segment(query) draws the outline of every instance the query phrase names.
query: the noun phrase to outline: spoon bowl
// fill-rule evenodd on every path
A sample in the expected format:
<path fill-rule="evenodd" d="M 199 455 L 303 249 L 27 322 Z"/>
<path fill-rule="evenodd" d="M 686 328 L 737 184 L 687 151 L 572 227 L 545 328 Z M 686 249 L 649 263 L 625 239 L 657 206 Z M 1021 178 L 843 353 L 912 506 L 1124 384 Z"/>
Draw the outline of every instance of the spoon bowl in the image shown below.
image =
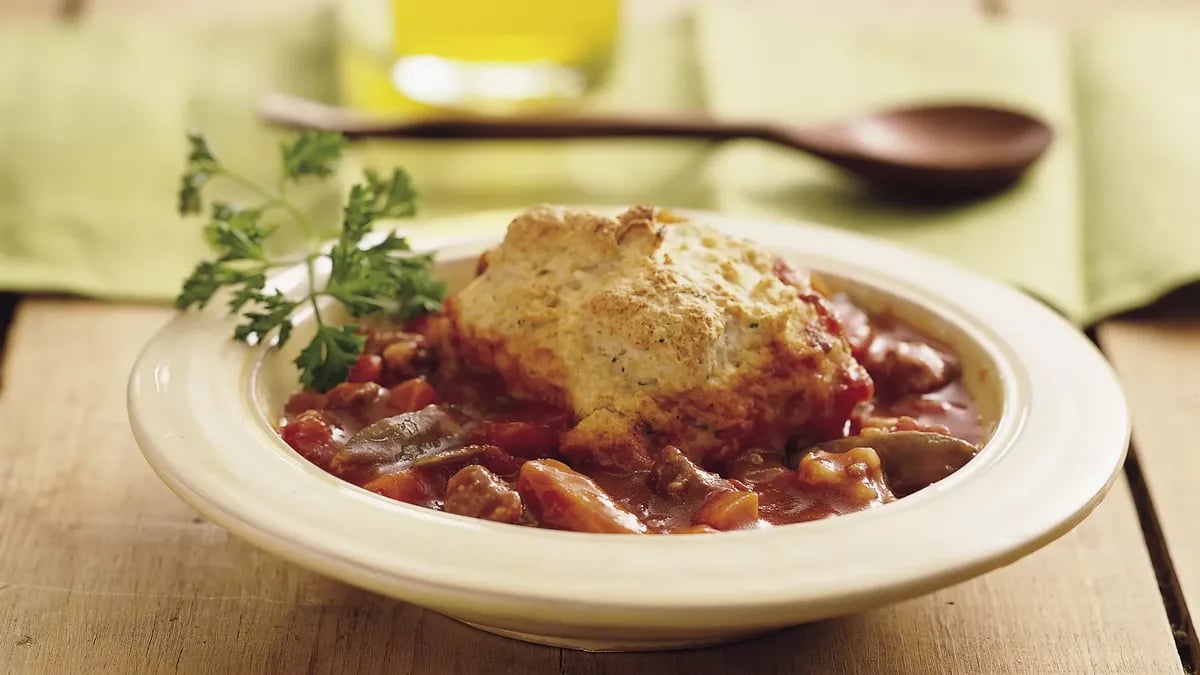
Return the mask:
<path fill-rule="evenodd" d="M 379 137 L 438 139 L 535 139 L 668 137 L 726 141 L 738 139 L 756 139 L 807 152 L 827 161 L 873 185 L 896 189 L 922 198 L 959 199 L 990 194 L 1013 185 L 1050 146 L 1054 134 L 1047 124 L 1026 113 L 983 105 L 953 104 L 894 109 L 813 127 L 756 121 L 719 120 L 698 116 L 598 115 L 489 117 L 485 116 L 442 116 L 430 118 L 392 118 L 367 115 L 353 110 L 274 93 L 260 101 L 259 114 L 265 121 L 282 126 L 338 131 L 350 138 Z"/>
<path fill-rule="evenodd" d="M 1049 126 L 1034 117 L 1011 110 L 976 105 L 956 104 L 895 109 L 814 128 L 787 128 L 785 132 L 807 143 L 811 152 L 873 183 L 925 195 L 964 197 L 987 194 L 1009 186 L 1016 182 L 1050 146 L 1054 135 Z"/>

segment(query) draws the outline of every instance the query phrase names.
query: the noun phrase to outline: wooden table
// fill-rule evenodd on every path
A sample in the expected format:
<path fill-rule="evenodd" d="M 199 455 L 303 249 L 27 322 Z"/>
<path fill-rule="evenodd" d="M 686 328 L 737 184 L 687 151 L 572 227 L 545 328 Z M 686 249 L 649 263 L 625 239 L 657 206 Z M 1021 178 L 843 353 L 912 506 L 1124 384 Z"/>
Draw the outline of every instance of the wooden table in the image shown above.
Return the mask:
<path fill-rule="evenodd" d="M 197 515 L 163 486 L 142 460 L 127 425 L 124 386 L 135 353 L 173 313 L 161 306 L 119 305 L 49 297 L 0 295 L 0 336 L 7 324 L 0 402 L 0 672 L 218 672 L 593 673 L 935 673 L 1194 673 L 1200 646 L 1186 607 L 1200 608 L 1200 492 L 1193 487 L 1200 476 L 1200 384 L 1200 292 L 1179 293 L 1150 311 L 1106 322 L 1094 333 L 1125 383 L 1135 421 L 1134 446 L 1123 475 L 1098 510 L 1072 533 L 1014 565 L 941 592 L 865 614 L 808 625 L 722 648 L 647 655 L 594 655 L 524 644 L 478 632 L 443 617 L 317 576 L 246 545 Z M 840 4 L 836 11 L 920 16 L 1023 14 L 1070 22 L 1098 3 L 1024 0 L 858 0 Z M 0 15 L 75 18 L 124 11 L 197 11 L 182 0 L 0 0 Z M 241 7 L 236 0 L 204 4 L 205 9 Z M 816 11 L 835 11 L 824 2 L 803 0 Z"/>

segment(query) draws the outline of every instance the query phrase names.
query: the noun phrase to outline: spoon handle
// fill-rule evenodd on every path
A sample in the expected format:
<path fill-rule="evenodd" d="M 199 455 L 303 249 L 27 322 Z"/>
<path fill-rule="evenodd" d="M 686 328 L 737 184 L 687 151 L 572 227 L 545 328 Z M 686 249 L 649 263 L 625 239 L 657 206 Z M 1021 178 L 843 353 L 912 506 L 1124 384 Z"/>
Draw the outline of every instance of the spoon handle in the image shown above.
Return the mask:
<path fill-rule="evenodd" d="M 513 117 L 439 116 L 435 118 L 393 119 L 367 116 L 346 109 L 279 94 L 270 94 L 259 104 L 259 116 L 276 125 L 339 131 L 349 138 L 497 139 L 629 138 L 653 137 L 662 138 L 685 138 L 718 141 L 746 138 L 780 141 L 777 130 L 766 124 L 747 122 L 723 122 L 700 116 L 657 117 L 648 115 L 581 115 L 559 116 L 527 115 Z"/>

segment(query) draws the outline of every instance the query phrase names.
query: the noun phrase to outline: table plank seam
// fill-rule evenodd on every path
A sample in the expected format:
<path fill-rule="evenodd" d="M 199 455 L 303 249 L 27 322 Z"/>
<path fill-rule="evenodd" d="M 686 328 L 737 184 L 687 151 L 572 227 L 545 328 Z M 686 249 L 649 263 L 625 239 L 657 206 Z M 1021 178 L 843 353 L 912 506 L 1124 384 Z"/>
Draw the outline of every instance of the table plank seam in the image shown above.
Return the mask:
<path fill-rule="evenodd" d="M 1007 14 L 1004 0 L 979 0 L 979 5 L 981 14 L 989 18 L 999 17 Z"/>
<path fill-rule="evenodd" d="M 1181 664 L 1185 672 L 1195 674 L 1200 660 L 1200 636 L 1193 621 L 1173 562 L 1171 558 L 1153 500 L 1143 475 L 1135 446 L 1131 446 L 1124 465 L 1124 469 L 1145 543 L 1158 584 L 1159 591 L 1176 646 Z"/>
<path fill-rule="evenodd" d="M 61 0 L 57 13 L 57 18 L 62 21 L 69 22 L 77 20 L 81 18 L 86 8 L 87 0 Z"/>
<path fill-rule="evenodd" d="M 1174 563 L 1171 558 L 1159 517 L 1139 460 L 1136 442 L 1132 440 L 1122 469 L 1128 485 L 1146 550 L 1155 576 L 1161 601 L 1176 648 L 1181 667 L 1187 674 L 1195 674 L 1200 656 L 1200 643 Z M 1103 350 L 1103 346 L 1099 338 L 1098 325 L 1094 325 L 1084 332 L 1097 348 Z"/>
<path fill-rule="evenodd" d="M 0 391 L 4 386 L 4 380 L 6 361 L 6 348 L 8 334 L 14 318 L 19 297 L 12 293 L 0 292 Z"/>

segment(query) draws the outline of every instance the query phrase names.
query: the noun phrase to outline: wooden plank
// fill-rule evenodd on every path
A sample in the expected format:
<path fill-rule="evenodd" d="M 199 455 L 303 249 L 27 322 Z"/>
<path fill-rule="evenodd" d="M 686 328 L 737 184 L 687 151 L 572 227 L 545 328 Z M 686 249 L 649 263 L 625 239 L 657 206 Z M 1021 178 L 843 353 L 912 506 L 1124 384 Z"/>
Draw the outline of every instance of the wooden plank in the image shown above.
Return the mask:
<path fill-rule="evenodd" d="M 640 655 L 591 655 L 529 645 L 480 633 L 438 616 L 319 577 L 252 548 L 200 518 L 157 481 L 138 453 L 126 423 L 124 389 L 127 374 L 140 345 L 171 315 L 168 310 L 141 306 L 112 306 L 73 300 L 27 300 L 18 308 L 7 355 L 8 384 L 0 400 L 0 564 L 0 663 L 15 671 L 364 672 L 650 673 L 662 670 L 704 673 L 1059 672 L 1166 673 L 1180 670 L 1125 482 L 1089 519 L 1062 540 L 1013 566 L 951 589 L 874 612 L 793 629 L 740 644 L 694 652 Z"/>
<path fill-rule="evenodd" d="M 802 21 L 804 17 L 820 17 L 852 20 L 915 21 L 939 21 L 981 17 L 980 6 L 978 0 L 859 0 L 836 2 L 824 0 L 749 0 L 754 3 L 782 12 L 781 16 Z"/>
<path fill-rule="evenodd" d="M 826 16 L 859 19 L 889 19 L 902 18 L 906 20 L 953 19 L 979 16 L 979 7 L 976 0 L 857 0 L 850 2 L 830 3 L 824 0 L 747 0 L 765 6 L 776 7 L 792 16 Z M 298 8 L 330 3 L 332 0 L 257 0 L 250 2 L 239 0 L 209 0 L 203 3 L 197 3 L 190 0 L 86 0 L 87 15 L 133 13 L 144 15 L 167 14 L 174 16 L 218 16 L 236 13 L 268 13 L 274 11 L 294 11 Z M 698 0 L 653 0 L 627 1 L 625 9 L 634 21 L 667 13 L 684 11 Z M 3 0 L 13 2 L 37 2 L 37 0 Z"/>
<path fill-rule="evenodd" d="M 167 16 L 202 19 L 214 17 L 241 16 L 252 16 L 261 14 L 302 11 L 320 5 L 328 4 L 333 0 L 206 0 L 202 3 L 191 0 L 79 0 L 85 3 L 85 12 L 87 16 L 105 15 L 136 14 L 140 16 Z"/>
<path fill-rule="evenodd" d="M 978 15 L 978 4 L 973 0 L 857 0 L 833 4 L 819 0 L 749 0 L 760 5 L 776 5 L 793 13 L 816 14 L 857 17 L 891 17 L 922 18 Z M 294 0 L 256 0 L 249 2 L 238 0 L 210 0 L 198 7 L 190 0 L 87 0 L 88 12 L 103 13 L 119 12 L 186 13 L 201 11 L 207 14 L 227 14 L 238 11 L 269 11 L 295 7 L 298 3 Z M 626 0 L 627 10 L 637 14 L 676 10 L 694 4 L 699 0 Z M 303 0 L 308 5 L 327 4 L 332 0 Z M 36 0 L 4 0 L 11 2 L 32 2 Z"/>
<path fill-rule="evenodd" d="M 1033 18 L 1050 22 L 1062 26 L 1072 26 L 1085 22 L 1106 10 L 1115 7 L 1163 8 L 1167 9 L 1189 7 L 1194 8 L 1200 5 L 1196 0 L 1056 0 L 1049 2 L 1042 0 L 990 0 L 998 9 L 998 14 L 1012 16 Z"/>
<path fill-rule="evenodd" d="M 59 0 L 0 0 L 0 25 L 14 21 L 22 21 L 34 19 L 53 19 L 61 17 L 64 11 L 63 1 Z"/>
<path fill-rule="evenodd" d="M 1169 301 L 1140 315 L 1108 321 L 1097 328 L 1099 342 L 1112 360 L 1127 395 L 1134 423 L 1133 443 L 1139 467 L 1163 538 L 1163 547 L 1170 566 L 1165 593 L 1177 593 L 1175 609 L 1181 644 L 1194 664 L 1200 656 L 1200 642 L 1197 638 L 1196 613 L 1200 611 L 1200 529 L 1196 525 L 1196 514 L 1200 512 L 1200 492 L 1195 489 L 1195 478 L 1200 475 L 1200 429 L 1195 422 L 1200 411 L 1200 388 L 1195 379 L 1200 370 L 1200 287 L 1193 287 L 1175 294 Z"/>

